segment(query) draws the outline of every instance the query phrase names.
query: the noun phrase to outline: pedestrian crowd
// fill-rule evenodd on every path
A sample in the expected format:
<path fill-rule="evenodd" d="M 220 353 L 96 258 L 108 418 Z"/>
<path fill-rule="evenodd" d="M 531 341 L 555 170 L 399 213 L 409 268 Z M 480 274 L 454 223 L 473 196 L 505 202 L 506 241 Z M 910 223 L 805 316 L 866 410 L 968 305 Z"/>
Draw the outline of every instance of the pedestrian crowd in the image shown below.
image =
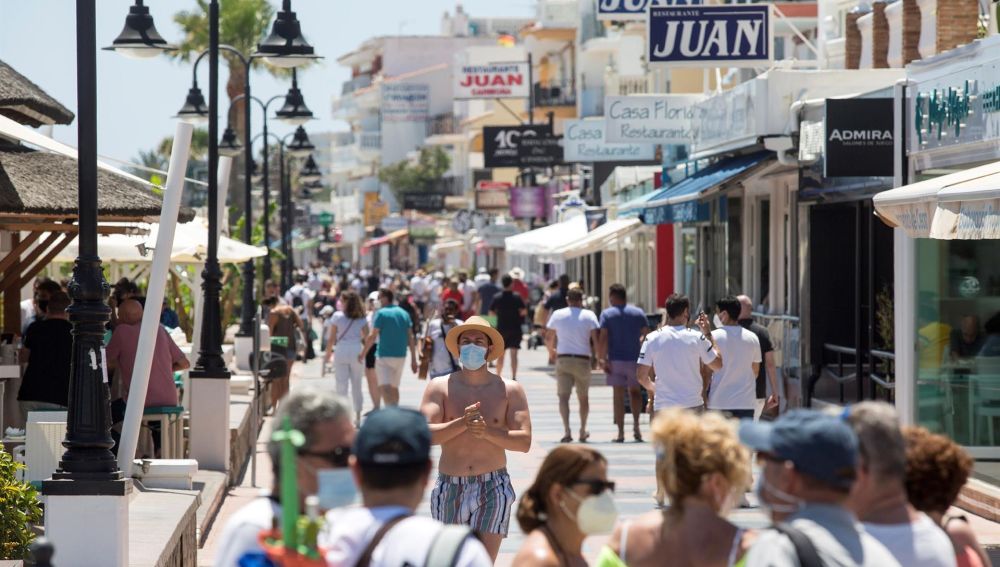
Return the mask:
<path fill-rule="evenodd" d="M 767 329 L 753 322 L 751 299 L 730 295 L 717 300 L 714 313 L 694 312 L 689 298 L 675 294 L 666 299 L 660 324 L 629 302 L 624 286 L 609 286 L 604 310 L 596 310 L 580 285 L 562 276 L 545 290 L 530 286 L 517 268 L 501 276 L 493 269 L 447 278 L 441 272 L 383 276 L 374 271 L 320 276 L 316 292 L 303 292 L 302 307 L 271 294 L 271 317 L 283 302 L 304 325 L 310 309 L 323 323 L 321 355 L 332 363 L 334 388 L 296 387 L 278 404 L 277 415 L 305 434 L 294 471 L 283 471 L 274 458 L 275 491 L 245 507 L 227 523 L 215 565 L 236 565 L 260 552 L 258 533 L 272 528 L 281 508 L 277 490 L 282 474 L 295 474 L 302 501 L 315 495 L 327 519 L 318 542 L 327 565 L 493 565 L 513 519 L 525 534 L 513 566 L 587 565 L 595 535 L 601 543 L 594 565 L 609 567 L 658 565 L 703 566 L 979 566 L 992 564 L 965 518 L 950 512 L 972 469 L 970 456 L 950 439 L 918 427 L 901 427 L 895 408 L 884 402 L 864 402 L 832 412 L 782 408 L 773 347 Z M 650 439 L 656 465 L 650 472 L 650 512 L 622 519 L 615 508 L 615 458 L 588 444 L 589 392 L 593 371 L 600 369 L 613 390 L 614 443 L 624 443 L 630 413 L 633 441 L 644 442 L 641 415 L 651 413 Z M 547 454 L 528 490 L 516 495 L 507 469 L 508 453 L 531 451 L 533 434 L 527 394 L 516 373 L 520 347 L 544 347 L 554 368 L 563 442 Z M 417 409 L 400 408 L 399 384 L 406 369 L 428 380 Z M 767 513 L 769 525 L 750 529 L 732 522 L 729 513 L 754 501 Z M 579 415 L 571 416 L 570 399 L 575 393 Z M 299 282 L 304 291 L 313 278 L 304 273 Z M 373 410 L 364 413 L 366 385 Z M 417 511 L 428 496 L 429 517 Z"/>

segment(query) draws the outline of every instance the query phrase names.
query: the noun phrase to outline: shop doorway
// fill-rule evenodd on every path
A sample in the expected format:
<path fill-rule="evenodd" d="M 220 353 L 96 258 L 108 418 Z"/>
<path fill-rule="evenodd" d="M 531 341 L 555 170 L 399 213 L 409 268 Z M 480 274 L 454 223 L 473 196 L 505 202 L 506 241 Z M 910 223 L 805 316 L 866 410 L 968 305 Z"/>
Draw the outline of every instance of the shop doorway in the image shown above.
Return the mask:
<path fill-rule="evenodd" d="M 805 402 L 810 405 L 814 399 L 839 404 L 877 398 L 892 401 L 893 361 L 892 287 L 893 277 L 893 231 L 874 216 L 871 200 L 818 205 L 809 206 L 809 273 L 808 344 L 809 378 Z"/>

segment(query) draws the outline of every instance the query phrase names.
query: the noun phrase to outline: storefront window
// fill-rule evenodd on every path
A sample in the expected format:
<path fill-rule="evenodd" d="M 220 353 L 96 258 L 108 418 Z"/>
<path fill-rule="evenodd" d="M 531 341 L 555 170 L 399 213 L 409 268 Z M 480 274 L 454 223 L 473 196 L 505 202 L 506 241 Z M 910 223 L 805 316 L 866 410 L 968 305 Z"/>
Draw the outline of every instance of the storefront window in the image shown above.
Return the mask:
<path fill-rule="evenodd" d="M 966 446 L 1000 446 L 1000 262 L 996 261 L 1000 246 L 996 240 L 951 240 L 917 239 L 917 385 L 916 396 L 918 421 L 934 431 L 945 433 Z"/>

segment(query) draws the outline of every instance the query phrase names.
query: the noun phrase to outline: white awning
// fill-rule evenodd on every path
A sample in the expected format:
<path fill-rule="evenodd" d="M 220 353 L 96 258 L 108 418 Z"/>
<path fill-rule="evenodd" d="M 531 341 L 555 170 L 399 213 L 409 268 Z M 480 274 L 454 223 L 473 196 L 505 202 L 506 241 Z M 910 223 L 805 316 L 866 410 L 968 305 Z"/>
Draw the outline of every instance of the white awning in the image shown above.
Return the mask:
<path fill-rule="evenodd" d="M 546 256 L 556 249 L 583 238 L 587 235 L 586 221 L 583 215 L 578 215 L 568 220 L 550 225 L 509 237 L 505 238 L 505 247 L 508 254 L 515 254 L 539 256 Z"/>
<path fill-rule="evenodd" d="M 890 225 L 901 228 L 912 238 L 962 239 L 1000 238 L 1000 161 L 982 166 L 914 183 L 877 194 L 873 200 L 878 215 Z"/>
<path fill-rule="evenodd" d="M 615 246 L 618 239 L 640 228 L 642 224 L 639 218 L 622 218 L 611 220 L 591 231 L 583 238 L 571 242 L 552 251 L 548 256 L 553 261 L 563 261 L 602 251 L 607 248 Z"/>

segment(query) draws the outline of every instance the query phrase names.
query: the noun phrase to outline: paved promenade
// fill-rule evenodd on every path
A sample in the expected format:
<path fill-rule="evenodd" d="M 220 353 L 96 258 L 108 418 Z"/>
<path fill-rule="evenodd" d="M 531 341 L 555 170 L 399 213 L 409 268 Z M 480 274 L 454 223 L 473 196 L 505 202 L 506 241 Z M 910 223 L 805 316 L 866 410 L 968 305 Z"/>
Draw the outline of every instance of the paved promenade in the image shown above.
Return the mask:
<path fill-rule="evenodd" d="M 611 404 L 612 400 L 611 389 L 605 386 L 602 374 L 594 374 L 590 393 L 591 409 L 588 444 L 602 452 L 609 461 L 609 475 L 617 484 L 615 499 L 622 519 L 637 516 L 654 509 L 653 450 L 650 438 L 648 418 L 643 417 L 642 430 L 646 442 L 638 443 L 630 440 L 623 444 L 610 443 L 617 432 L 612 422 Z M 563 433 L 558 410 L 555 381 L 546 362 L 545 350 L 522 351 L 519 378 L 526 390 L 533 426 L 533 443 L 529 453 L 509 453 L 508 466 L 516 492 L 519 496 L 530 484 L 547 452 L 558 445 Z M 270 419 L 266 419 L 258 444 L 257 488 L 251 486 L 249 469 L 240 486 L 231 489 L 199 555 L 199 566 L 211 566 L 221 528 L 232 514 L 271 484 L 270 465 L 264 445 L 270 430 Z M 305 384 L 316 384 L 333 389 L 333 377 L 321 377 L 321 364 L 317 358 L 309 363 L 296 365 L 293 388 Z M 418 380 L 407 368 L 401 388 L 401 405 L 414 407 L 418 405 L 426 383 Z M 768 523 L 752 495 L 748 495 L 752 507 L 735 510 L 730 518 L 744 527 L 763 527 Z M 511 532 L 503 544 L 497 566 L 509 566 L 524 538 L 512 513 Z M 996 545 L 1000 540 L 1000 525 L 972 516 L 973 525 L 985 545 Z M 586 540 L 585 553 L 590 561 L 595 559 L 608 536 L 594 536 Z M 579 428 L 575 398 L 571 402 L 571 427 L 575 438 Z M 424 502 L 418 512 L 429 516 L 428 499 L 431 491 L 428 487 Z M 626 427 L 627 439 L 631 438 L 630 427 Z"/>

